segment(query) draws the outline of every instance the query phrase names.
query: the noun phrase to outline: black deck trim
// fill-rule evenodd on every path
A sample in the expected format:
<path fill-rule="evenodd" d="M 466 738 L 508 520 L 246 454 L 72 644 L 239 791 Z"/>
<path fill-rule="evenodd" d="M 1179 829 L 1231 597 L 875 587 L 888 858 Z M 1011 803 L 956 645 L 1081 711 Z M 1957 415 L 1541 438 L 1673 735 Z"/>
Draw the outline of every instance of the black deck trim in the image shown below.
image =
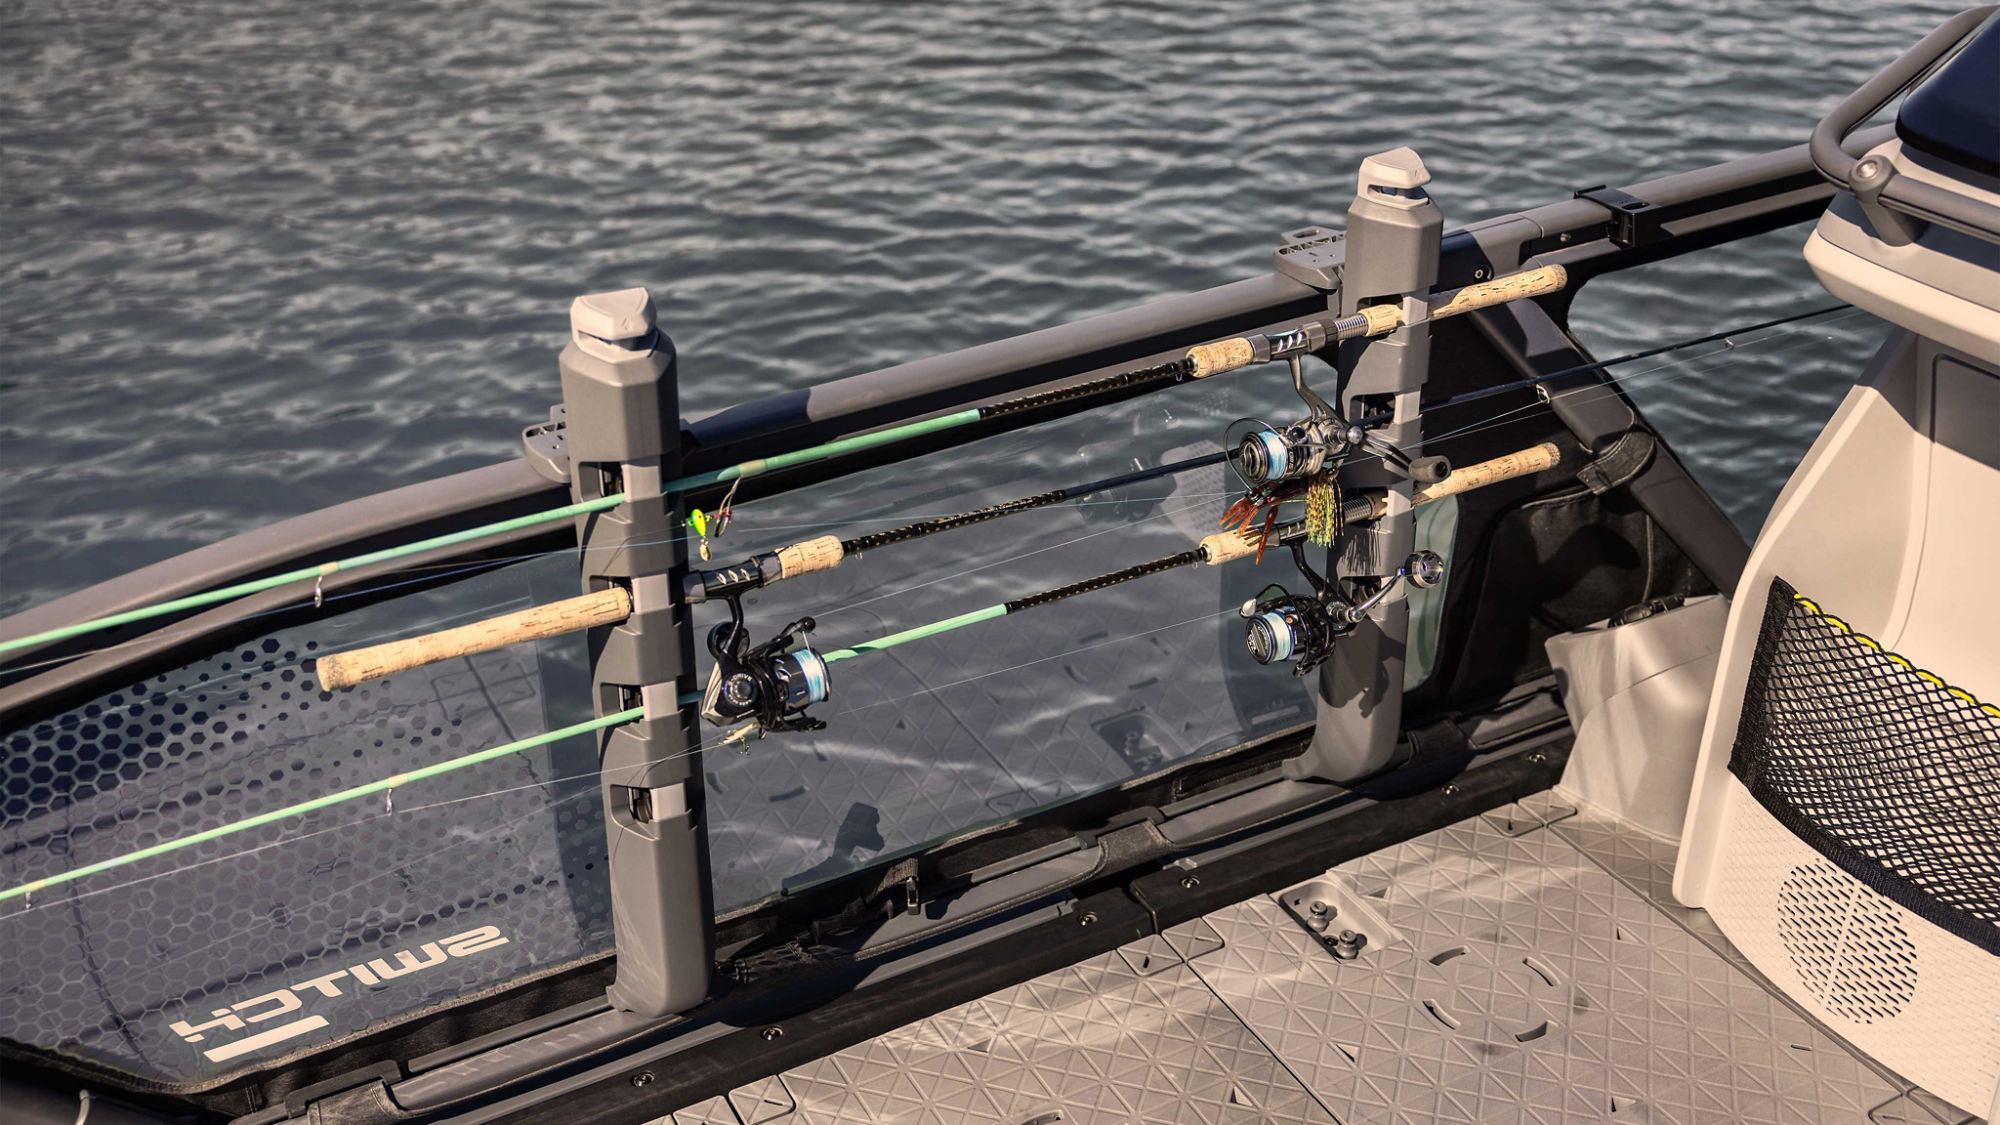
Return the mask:
<path fill-rule="evenodd" d="M 1559 778 L 1568 752 L 1567 738 L 1529 752 L 1502 758 L 1459 774 L 1451 786 L 1377 802 L 1342 816 L 1338 833 L 1310 821 L 1269 832 L 1254 846 L 1199 867 L 1195 885 L 1185 886 L 1187 871 L 1165 867 L 1082 894 L 1072 913 L 1009 938 L 1005 958 L 973 952 L 916 969 L 881 986 L 837 994 L 802 996 L 795 1012 L 771 1008 L 768 1020 L 674 1055 L 669 1066 L 640 1067 L 561 1097 L 558 1103 L 519 1109 L 488 1119 L 495 1125 L 559 1125 L 584 1119 L 602 1125 L 636 1125 L 837 1051 L 940 1011 L 1100 954 L 1257 894 L 1271 893 L 1345 862 L 1547 789 Z M 335 1118 L 326 1125 L 375 1125 Z M 782 1033 L 767 1040 L 765 1030 L 774 1026 Z M 652 1076 L 635 1084 L 641 1070 Z"/>

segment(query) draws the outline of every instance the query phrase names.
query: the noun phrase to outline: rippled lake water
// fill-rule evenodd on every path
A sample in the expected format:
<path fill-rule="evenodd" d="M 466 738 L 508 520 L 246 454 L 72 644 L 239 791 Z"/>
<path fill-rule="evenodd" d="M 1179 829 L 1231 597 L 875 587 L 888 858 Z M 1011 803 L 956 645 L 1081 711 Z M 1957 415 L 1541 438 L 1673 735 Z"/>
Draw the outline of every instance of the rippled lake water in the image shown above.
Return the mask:
<path fill-rule="evenodd" d="M 1835 100 L 1952 10 L 1948 5 L 1511 2 L 1265 4 L 1235 13 L 1179 0 L 1122 6 L 1057 1 L 970 6 L 820 2 L 778 8 L 504 2 L 138 5 L 13 5 L 0 21 L 6 344 L 0 366 L 0 608 L 8 612 L 241 530 L 329 503 L 511 456 L 521 427 L 558 395 L 553 361 L 575 293 L 643 283 L 684 355 L 684 403 L 694 411 L 1235 279 L 1266 269 L 1275 232 L 1338 217 L 1362 156 L 1406 142 L 1423 152 L 1451 223 L 1799 142 Z M 1641 399 L 1740 521 L 1752 528 L 1876 334 L 1861 318 L 1818 331 L 1773 360 L 1644 385 Z M 1798 308 L 1820 297 L 1797 255 L 1802 229 L 1593 286 L 1577 305 L 1577 325 L 1602 353 Z"/>

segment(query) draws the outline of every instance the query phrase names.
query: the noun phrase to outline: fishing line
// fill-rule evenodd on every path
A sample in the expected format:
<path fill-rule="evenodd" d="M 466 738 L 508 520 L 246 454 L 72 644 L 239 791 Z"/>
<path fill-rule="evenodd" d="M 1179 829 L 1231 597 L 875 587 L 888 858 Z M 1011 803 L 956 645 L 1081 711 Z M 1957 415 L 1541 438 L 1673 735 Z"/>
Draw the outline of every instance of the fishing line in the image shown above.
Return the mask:
<path fill-rule="evenodd" d="M 834 714 L 835 719 L 891 703 L 900 703 L 995 676 L 1017 671 L 1042 663 L 1112 645 L 1119 644 L 1169 630 L 1238 613 L 1237 607 L 1228 607 L 1212 613 L 1127 635 L 1095 642 L 1007 667 L 942 684 L 929 686 L 910 694 L 860 705 Z"/>
<path fill-rule="evenodd" d="M 1656 387 L 1685 378 L 1708 373 L 1712 370 L 1698 366 L 1704 361 L 1742 355 L 1771 341 L 1801 337 L 1787 347 L 1757 352 L 1764 358 L 1811 344 L 1823 338 L 1794 330 L 1737 343 L 1715 352 L 1661 364 L 1635 372 L 1608 377 L 1605 384 L 1577 391 L 1571 401 L 1581 404 L 1616 396 L 1619 388 Z M 1514 417 L 1528 411 L 1553 407 L 1547 399 L 1539 399 L 1439 434 L 1424 434 L 1424 443 L 1481 432 L 1526 419 Z M 1670 345 L 1594 364 L 1583 365 L 1509 385 L 1511 389 L 1522 389 L 1550 380 L 1676 350 L 1694 343 Z M 1866 314 L 1863 310 L 1841 305 L 1704 337 L 1699 343 L 1728 342 L 1729 337 L 1773 325 L 1849 309 L 1850 315 L 1836 318 L 1832 324 Z M 1382 459 L 1374 453 L 1348 456 L 1349 465 Z M 1425 407 L 1426 411 L 1448 405 L 1449 401 Z M 1659 379 L 1647 378 L 1662 372 L 1674 372 Z M 1375 415 L 1371 420 L 1386 420 L 1387 415 Z"/>
<path fill-rule="evenodd" d="M 1554 372 L 1478 389 L 1439 400 L 1421 402 L 1420 412 L 1444 409 L 1523 389 L 1531 388 L 1555 380 L 1606 369 L 1618 365 L 1719 341 L 1726 342 L 1729 337 L 1788 324 L 1851 308 L 1845 301 L 1830 305 L 1720 332 L 1629 353 L 1609 359 L 1577 365 Z M 1357 420 L 1355 424 L 1365 426 L 1385 423 L 1393 420 L 1393 413 L 1381 412 Z"/>
<path fill-rule="evenodd" d="M 1819 337 L 1793 331 L 1732 345 L 1720 351 L 1660 365 L 1608 380 L 1606 385 L 1582 391 L 1572 400 L 1578 403 L 1594 402 L 1618 394 L 1618 388 L 1655 387 L 1711 371 L 1697 365 L 1707 360 L 1730 358 L 1746 353 L 1748 349 L 1769 341 L 1801 336 L 1786 347 L 1760 352 L 1761 356 L 1777 355 L 1816 342 Z M 1426 435 L 1426 442 L 1490 429 L 1519 420 L 1510 416 L 1538 408 L 1554 408 L 1548 400 L 1540 399 L 1436 436 Z M 1840 307 L 1818 310 L 1817 316 L 1836 310 Z M 1663 372 L 1673 372 L 1657 379 L 1647 378 Z M 1864 311 L 1856 309 L 1853 314 L 1860 315 Z M 1564 372 L 1547 378 L 1554 378 L 1569 372 Z"/>

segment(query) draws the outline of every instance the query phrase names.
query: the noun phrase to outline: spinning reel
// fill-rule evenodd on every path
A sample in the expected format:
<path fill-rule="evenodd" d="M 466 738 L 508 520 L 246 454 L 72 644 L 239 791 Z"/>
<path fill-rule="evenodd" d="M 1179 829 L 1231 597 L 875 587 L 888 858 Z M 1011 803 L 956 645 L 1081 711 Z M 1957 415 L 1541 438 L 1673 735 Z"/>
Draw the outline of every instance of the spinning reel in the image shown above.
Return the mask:
<path fill-rule="evenodd" d="M 1353 449 L 1364 448 L 1382 457 L 1395 470 L 1407 474 L 1411 460 L 1401 449 L 1351 422 L 1304 383 L 1301 358 L 1295 354 L 1288 358 L 1294 389 L 1309 410 L 1307 416 L 1281 428 L 1263 424 L 1243 436 L 1237 444 L 1235 462 L 1243 481 L 1255 491 L 1267 492 L 1282 484 L 1307 481 L 1330 469 L 1337 469 L 1342 459 Z"/>
<path fill-rule="evenodd" d="M 1350 421 L 1305 384 L 1300 355 L 1287 356 L 1295 392 L 1308 408 L 1307 416 L 1281 428 L 1247 419 L 1256 427 L 1235 438 L 1236 423 L 1225 436 L 1225 447 L 1234 445 L 1232 463 L 1249 491 L 1226 510 L 1223 525 L 1249 528 L 1261 518 L 1263 523 L 1259 557 L 1275 523 L 1280 504 L 1302 498 L 1307 504 L 1306 534 L 1313 544 L 1330 547 L 1344 529 L 1343 503 L 1337 476 L 1350 454 L 1361 449 L 1378 458 L 1390 473 L 1421 483 L 1434 483 L 1450 471 L 1443 457 L 1411 458 L 1404 450 L 1361 425 Z"/>
<path fill-rule="evenodd" d="M 1305 676 L 1330 657 L 1336 640 L 1352 632 L 1403 580 L 1420 589 L 1433 588 L 1445 578 L 1445 562 L 1437 553 L 1424 549 L 1411 554 L 1401 568 L 1364 601 L 1356 604 L 1315 571 L 1305 559 L 1305 543 L 1295 540 L 1290 544 L 1295 564 L 1313 589 L 1309 595 L 1294 594 L 1274 583 L 1241 606 L 1238 613 L 1246 620 L 1246 647 L 1257 664 L 1292 663 L 1295 676 Z"/>
<path fill-rule="evenodd" d="M 706 641 L 715 666 L 701 704 L 703 717 L 714 723 L 727 724 L 749 721 L 762 732 L 815 730 L 825 728 L 825 722 L 805 714 L 807 708 L 830 697 L 830 684 L 826 662 L 810 648 L 807 638 L 816 625 L 809 615 L 791 623 L 765 644 L 751 645 L 738 597 L 730 595 L 731 622 L 714 627 Z"/>

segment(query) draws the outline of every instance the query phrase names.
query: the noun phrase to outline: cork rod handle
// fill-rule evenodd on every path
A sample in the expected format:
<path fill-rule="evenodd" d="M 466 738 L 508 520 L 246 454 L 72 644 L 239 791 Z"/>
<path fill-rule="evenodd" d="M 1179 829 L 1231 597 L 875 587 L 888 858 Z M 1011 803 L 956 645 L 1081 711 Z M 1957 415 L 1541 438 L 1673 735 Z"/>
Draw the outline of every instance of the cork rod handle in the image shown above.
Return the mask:
<path fill-rule="evenodd" d="M 618 587 L 543 605 L 436 633 L 318 658 L 315 670 L 323 689 L 333 691 L 448 659 L 491 651 L 522 642 L 550 638 L 626 619 L 632 610 L 629 591 Z"/>
<path fill-rule="evenodd" d="M 1431 319 L 1443 319 L 1517 300 L 1541 296 L 1561 290 L 1567 283 L 1566 269 L 1559 265 L 1549 265 L 1466 286 L 1458 290 L 1447 300 L 1432 307 L 1429 314 Z"/>
<path fill-rule="evenodd" d="M 1417 489 L 1413 497 L 1413 505 L 1420 505 L 1499 482 L 1545 471 L 1559 464 L 1561 456 L 1559 448 L 1553 443 L 1545 442 L 1532 447 L 1455 470 L 1442 481 Z"/>
<path fill-rule="evenodd" d="M 1541 296 L 1561 290 L 1567 285 L 1567 271 L 1562 265 L 1549 265 L 1462 287 L 1430 305 L 1428 319 L 1436 321 L 1519 300 Z M 1354 323 L 1352 336 L 1371 337 L 1383 335 L 1402 327 L 1406 321 L 1400 304 L 1382 304 L 1363 308 L 1355 317 L 1343 319 L 1336 334 L 1342 339 L 1351 338 L 1347 324 Z"/>
<path fill-rule="evenodd" d="M 1429 306 L 1429 320 L 1444 319 L 1514 301 L 1554 293 L 1567 286 L 1567 272 L 1562 265 L 1547 265 L 1460 288 Z M 1243 368 L 1258 362 L 1257 346 L 1250 337 L 1237 337 L 1192 346 L 1185 354 L 1193 378 L 1202 378 Z M 1370 305 L 1331 324 L 1329 333 L 1334 340 L 1382 336 L 1403 326 L 1405 320 L 1401 303 Z M 1265 358 L 1274 358 L 1267 347 Z"/>

